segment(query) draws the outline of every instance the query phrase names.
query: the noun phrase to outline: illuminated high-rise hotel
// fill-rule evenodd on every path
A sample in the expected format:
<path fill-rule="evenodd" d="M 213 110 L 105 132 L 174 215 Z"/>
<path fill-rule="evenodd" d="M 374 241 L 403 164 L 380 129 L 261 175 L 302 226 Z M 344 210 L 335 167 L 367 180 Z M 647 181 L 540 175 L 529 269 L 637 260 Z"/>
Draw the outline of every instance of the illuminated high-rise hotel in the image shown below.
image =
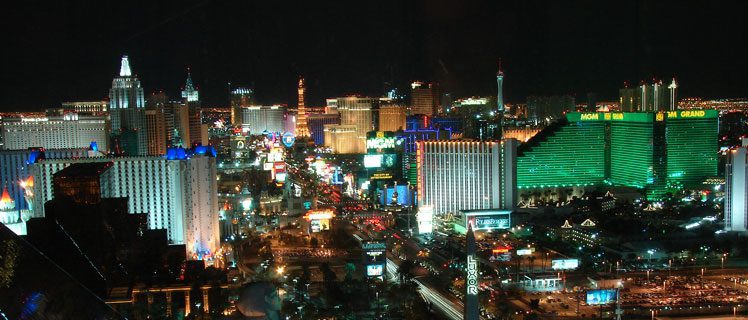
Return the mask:
<path fill-rule="evenodd" d="M 352 96 L 332 99 L 327 99 L 328 112 L 333 112 L 336 110 L 340 117 L 340 125 L 325 125 L 325 144 L 333 148 L 334 151 L 340 153 L 366 153 L 366 141 L 367 133 L 374 130 L 374 107 L 378 100 L 373 98 Z M 339 143 L 333 143 L 332 140 L 328 140 L 328 132 L 335 134 L 344 134 L 345 140 L 352 145 L 337 150 L 333 145 L 339 145 Z M 355 137 L 349 134 L 351 130 L 355 130 Z M 336 141 L 343 141 L 339 139 Z"/>
<path fill-rule="evenodd" d="M 194 86 L 191 76 L 190 70 L 188 68 L 187 73 L 187 77 L 186 81 L 185 86 L 181 92 L 181 95 L 183 99 L 188 102 L 198 102 L 199 100 L 199 92 Z"/>
<path fill-rule="evenodd" d="M 305 91 L 304 78 L 300 77 L 298 84 L 298 102 L 296 123 L 295 132 L 296 137 L 309 137 L 310 135 L 309 129 L 307 123 L 307 117 L 305 107 L 305 102 L 304 95 Z"/>
<path fill-rule="evenodd" d="M 194 86 L 189 69 L 188 70 L 185 86 L 181 93 L 183 99 L 182 103 L 183 109 L 182 111 L 186 113 L 187 123 L 188 128 L 186 132 L 182 132 L 182 137 L 187 145 L 197 144 L 206 145 L 209 143 L 208 134 L 208 125 L 202 123 L 202 115 L 201 104 L 199 98 L 199 92 Z"/>
<path fill-rule="evenodd" d="M 112 87 L 109 96 L 110 100 L 109 105 L 110 111 L 114 112 L 116 110 L 134 108 L 145 108 L 144 91 L 138 78 L 132 75 L 128 57 L 126 55 L 122 57 L 119 76 L 114 78 L 112 82 Z M 118 116 L 112 115 L 112 128 L 119 128 L 121 124 Z"/>
<path fill-rule="evenodd" d="M 627 83 L 624 83 L 624 88 L 619 90 L 619 96 L 620 110 L 624 112 L 645 112 L 668 111 L 672 111 L 677 109 L 677 91 L 678 85 L 673 77 L 671 84 L 666 85 L 660 80 L 654 80 L 651 82 L 643 82 L 638 86 L 634 88 L 630 88 Z"/>
<path fill-rule="evenodd" d="M 420 81 L 416 81 L 411 84 L 411 114 L 435 115 L 438 111 L 440 102 L 440 92 L 438 84 L 434 83 L 425 83 Z"/>
<path fill-rule="evenodd" d="M 73 164 L 82 164 L 96 162 L 112 162 L 109 178 L 101 188 L 101 196 L 109 198 L 128 197 L 128 213 L 147 213 L 148 229 L 166 229 L 168 240 L 173 244 L 184 244 L 190 258 L 216 252 L 219 246 L 219 221 L 217 192 L 215 151 L 210 147 L 201 147 L 190 150 L 178 148 L 170 148 L 165 156 L 153 156 L 137 157 L 44 159 L 36 162 L 27 169 L 33 177 L 33 213 L 34 217 L 41 217 L 45 215 L 44 203 L 54 198 L 53 180 L 56 173 Z"/>
<path fill-rule="evenodd" d="M 677 109 L 678 101 L 677 92 L 678 86 L 674 77 L 670 85 L 668 85 L 669 101 L 668 106 L 668 110 L 675 110 Z"/>
<path fill-rule="evenodd" d="M 748 181 L 748 139 L 743 139 L 742 147 L 736 148 L 730 151 L 727 156 L 725 190 L 724 213 L 724 227 L 725 231 L 744 232 L 748 231 L 748 186 L 745 181 Z"/>
<path fill-rule="evenodd" d="M 147 136 L 146 132 L 144 91 L 138 78 L 132 74 L 128 56 L 123 56 L 121 62 L 119 76 L 114 78 L 112 84 L 109 95 L 110 101 L 110 114 L 112 133 L 122 136 L 122 141 L 126 140 L 131 141 L 125 148 L 127 152 L 133 155 L 143 155 L 147 154 Z"/>
<path fill-rule="evenodd" d="M 248 107 L 252 105 L 254 99 L 254 95 L 253 90 L 248 88 L 243 87 L 239 87 L 232 90 L 230 96 L 231 120 L 231 124 L 235 127 L 241 127 L 242 123 L 242 108 Z"/>
<path fill-rule="evenodd" d="M 632 187 L 646 190 L 649 198 L 659 200 L 669 189 L 698 188 L 706 178 L 717 174 L 718 126 L 718 112 L 714 110 L 684 110 L 659 112 L 567 113 L 564 119 L 552 124 L 529 140 L 519 148 L 517 167 L 517 183 L 519 189 L 544 189 L 608 185 Z"/>
<path fill-rule="evenodd" d="M 502 141 L 460 141 L 456 140 L 436 141 L 418 141 L 416 155 L 418 195 L 420 205 L 432 205 L 435 214 L 440 215 L 450 213 L 455 214 L 462 210 L 491 209 L 504 209 L 511 210 L 516 203 L 516 193 L 514 189 L 516 185 L 514 165 L 517 145 L 516 140 Z"/>

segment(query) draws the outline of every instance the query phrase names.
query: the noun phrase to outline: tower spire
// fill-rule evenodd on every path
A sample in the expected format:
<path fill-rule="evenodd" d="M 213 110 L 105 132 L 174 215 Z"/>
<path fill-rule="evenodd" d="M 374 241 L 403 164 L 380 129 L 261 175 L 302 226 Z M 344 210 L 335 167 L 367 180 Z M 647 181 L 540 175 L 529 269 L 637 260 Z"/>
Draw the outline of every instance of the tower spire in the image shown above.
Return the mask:
<path fill-rule="evenodd" d="M 121 60 L 120 76 L 123 77 L 127 77 L 131 76 L 131 71 L 129 63 L 129 60 L 127 55 L 123 55 L 122 59 Z"/>
<path fill-rule="evenodd" d="M 300 76 L 298 84 L 298 96 L 297 117 L 295 134 L 297 138 L 304 137 L 309 137 L 310 133 L 307 124 L 307 117 L 305 107 L 305 101 L 304 97 L 305 91 L 305 87 L 304 78 Z"/>
<path fill-rule="evenodd" d="M 191 71 L 190 67 L 187 67 L 187 77 L 185 87 L 186 90 L 194 90 L 194 87 L 193 82 L 191 78 Z"/>
<path fill-rule="evenodd" d="M 499 58 L 498 65 L 499 70 L 498 70 L 496 78 L 497 80 L 497 110 L 498 124 L 497 122 L 499 133 L 500 133 L 499 140 L 503 139 L 503 121 L 505 109 L 503 94 L 503 84 L 504 74 L 503 69 L 502 60 L 503 59 Z"/>
<path fill-rule="evenodd" d="M 191 77 L 191 71 L 190 67 L 187 67 L 187 77 L 186 82 L 184 88 L 182 92 L 182 98 L 186 99 L 188 103 L 189 102 L 192 102 L 199 101 L 199 92 L 195 89 L 192 78 Z"/>

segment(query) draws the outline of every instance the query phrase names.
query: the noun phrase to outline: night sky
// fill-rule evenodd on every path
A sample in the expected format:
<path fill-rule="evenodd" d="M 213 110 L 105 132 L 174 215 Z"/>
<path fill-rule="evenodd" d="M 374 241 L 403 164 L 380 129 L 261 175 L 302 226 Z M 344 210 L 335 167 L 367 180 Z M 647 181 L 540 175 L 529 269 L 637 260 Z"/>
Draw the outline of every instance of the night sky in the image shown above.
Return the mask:
<path fill-rule="evenodd" d="M 67 1 L 15 1 L 0 12 L 4 41 L 0 70 L 0 111 L 40 110 L 69 100 L 93 100 L 106 98 L 113 77 L 118 73 L 121 54 L 129 55 L 133 71 L 139 75 L 147 94 L 160 89 L 175 98 L 184 82 L 186 66 L 190 66 L 206 106 L 226 106 L 229 83 L 254 87 L 260 104 L 283 103 L 295 105 L 295 79 L 302 73 L 308 80 L 308 105 L 323 105 L 324 98 L 353 93 L 382 95 L 388 81 L 405 91 L 413 79 L 437 81 L 455 96 L 495 95 L 495 75 L 498 57 L 503 57 L 505 68 L 505 98 L 510 102 L 524 102 L 528 94 L 576 94 L 579 102 L 589 92 L 597 92 L 601 99 L 617 99 L 618 89 L 625 80 L 635 83 L 642 79 L 679 77 L 681 96 L 745 97 L 748 82 L 746 5 L 741 2 L 705 1 L 397 1 L 240 1 L 236 0 L 120 1 L 103 3 Z"/>

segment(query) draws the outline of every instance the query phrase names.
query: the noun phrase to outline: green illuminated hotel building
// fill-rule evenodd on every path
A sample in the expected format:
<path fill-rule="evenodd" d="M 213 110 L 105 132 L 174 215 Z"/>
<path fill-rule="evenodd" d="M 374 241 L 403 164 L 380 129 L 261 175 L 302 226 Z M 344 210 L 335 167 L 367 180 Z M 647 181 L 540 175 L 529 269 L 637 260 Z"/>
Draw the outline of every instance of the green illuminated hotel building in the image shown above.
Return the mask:
<path fill-rule="evenodd" d="M 565 118 L 543 130 L 518 149 L 517 168 L 517 183 L 519 189 L 540 189 L 562 187 L 577 187 L 603 185 L 633 187 L 646 190 L 650 198 L 658 198 L 669 190 L 687 187 L 697 187 L 705 178 L 717 175 L 718 112 L 714 110 L 682 110 L 644 113 L 568 113 Z"/>

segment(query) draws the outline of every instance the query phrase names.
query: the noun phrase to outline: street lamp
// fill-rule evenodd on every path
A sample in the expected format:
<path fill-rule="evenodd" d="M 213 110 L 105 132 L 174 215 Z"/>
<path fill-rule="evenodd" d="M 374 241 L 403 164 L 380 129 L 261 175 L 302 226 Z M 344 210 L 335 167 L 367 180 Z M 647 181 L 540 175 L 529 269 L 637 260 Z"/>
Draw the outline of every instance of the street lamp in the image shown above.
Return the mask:
<path fill-rule="evenodd" d="M 721 269 L 724 269 L 724 263 L 725 257 L 724 253 L 721 257 Z"/>
<path fill-rule="evenodd" d="M 647 281 L 651 280 L 650 279 L 650 270 L 646 270 L 647 276 Z"/>
<path fill-rule="evenodd" d="M 672 276 L 671 275 L 672 259 L 669 259 L 668 262 L 668 277 Z"/>
<path fill-rule="evenodd" d="M 616 261 L 616 274 L 618 274 L 619 270 L 619 265 L 620 261 Z"/>

